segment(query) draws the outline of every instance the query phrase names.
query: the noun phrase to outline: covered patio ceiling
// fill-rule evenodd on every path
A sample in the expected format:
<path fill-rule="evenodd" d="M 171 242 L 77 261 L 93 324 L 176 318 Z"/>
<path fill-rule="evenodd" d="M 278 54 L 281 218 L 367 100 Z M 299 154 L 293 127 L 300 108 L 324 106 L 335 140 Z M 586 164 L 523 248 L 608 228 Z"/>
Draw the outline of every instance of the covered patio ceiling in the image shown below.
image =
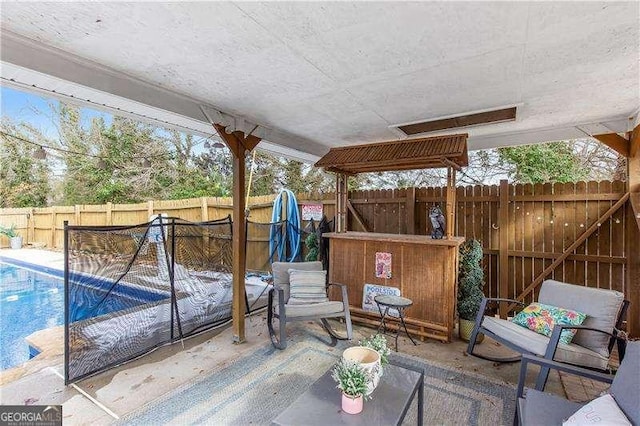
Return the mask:
<path fill-rule="evenodd" d="M 5 3 L 1 4 L 2 84 L 33 90 L 198 133 L 212 134 L 211 120 L 262 138 L 261 148 L 307 161 L 315 161 L 332 147 L 405 138 L 398 125 L 516 106 L 516 120 L 412 135 L 414 137 L 467 132 L 469 150 L 632 130 L 639 105 L 639 2 L 422 2 L 400 3 L 364 2 L 309 2 L 61 3 Z"/>

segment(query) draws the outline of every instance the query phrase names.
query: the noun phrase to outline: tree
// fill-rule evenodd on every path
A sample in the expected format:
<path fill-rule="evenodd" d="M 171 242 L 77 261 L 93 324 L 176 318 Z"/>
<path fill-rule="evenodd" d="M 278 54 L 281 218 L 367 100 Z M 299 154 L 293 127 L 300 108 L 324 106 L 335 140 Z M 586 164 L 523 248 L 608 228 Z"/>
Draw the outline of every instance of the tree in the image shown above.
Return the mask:
<path fill-rule="evenodd" d="M 521 183 L 566 182 L 573 182 L 585 179 L 589 174 L 589 170 L 580 161 L 576 155 L 572 145 L 568 142 L 551 142 L 551 143 L 499 148 L 498 151 L 500 162 L 509 164 L 514 167 L 508 172 L 513 181 Z"/>
<path fill-rule="evenodd" d="M 102 117 L 92 118 L 88 131 L 82 127 L 80 110 L 72 106 L 61 104 L 58 116 L 59 122 L 60 146 L 65 150 L 62 155 L 66 167 L 63 182 L 63 199 L 65 204 L 80 204 L 91 203 L 102 204 L 107 202 L 120 203 L 139 202 L 156 198 L 165 198 L 175 178 L 170 172 L 172 154 L 155 127 L 126 118 L 114 117 L 108 126 Z"/>
<path fill-rule="evenodd" d="M 34 153 L 40 147 L 23 141 L 18 138 L 46 145 L 50 143 L 38 130 L 26 124 L 15 125 L 7 118 L 3 118 L 1 128 L 3 133 L 0 139 L 0 207 L 45 207 L 51 194 L 50 182 L 51 178 L 50 160 L 45 159 L 39 160 L 34 158 Z M 15 137 L 9 136 L 5 134 L 17 136 Z"/>

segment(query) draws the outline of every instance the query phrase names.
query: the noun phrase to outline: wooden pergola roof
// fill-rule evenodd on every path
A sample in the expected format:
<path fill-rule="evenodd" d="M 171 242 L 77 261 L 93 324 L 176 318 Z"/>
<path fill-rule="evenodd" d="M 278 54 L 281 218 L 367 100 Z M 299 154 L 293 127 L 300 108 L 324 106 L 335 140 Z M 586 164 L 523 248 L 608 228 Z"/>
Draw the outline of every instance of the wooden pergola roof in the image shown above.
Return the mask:
<path fill-rule="evenodd" d="M 446 167 L 451 166 L 457 169 L 468 165 L 467 142 L 467 133 L 424 138 L 383 142 L 345 147 L 333 148 L 314 165 L 318 167 L 322 167 L 328 171 L 347 174 L 355 174 L 359 173 Z"/>

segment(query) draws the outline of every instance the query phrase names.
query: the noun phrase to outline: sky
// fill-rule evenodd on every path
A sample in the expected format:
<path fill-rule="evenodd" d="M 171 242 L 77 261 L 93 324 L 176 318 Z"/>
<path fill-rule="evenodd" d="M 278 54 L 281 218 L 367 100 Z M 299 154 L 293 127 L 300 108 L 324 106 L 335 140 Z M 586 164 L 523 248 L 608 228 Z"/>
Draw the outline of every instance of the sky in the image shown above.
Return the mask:
<path fill-rule="evenodd" d="M 0 95 L 1 101 L 0 105 L 2 117 L 9 117 L 14 123 L 27 122 L 39 130 L 46 136 L 52 138 L 58 138 L 58 133 L 53 119 L 54 115 L 53 108 L 57 107 L 59 103 L 56 99 L 16 90 L 12 88 L 0 86 Z M 93 109 L 83 107 L 81 115 L 84 123 L 88 124 L 93 117 L 103 116 L 107 124 L 110 122 L 112 115 L 108 113 L 97 111 Z"/>
<path fill-rule="evenodd" d="M 47 137 L 55 140 L 59 138 L 57 127 L 54 119 L 55 115 L 54 110 L 58 107 L 59 103 L 57 99 L 36 94 L 22 91 L 0 85 L 0 106 L 1 116 L 10 118 L 16 124 L 25 122 L 38 129 L 41 133 Z M 85 107 L 80 107 L 83 126 L 89 127 L 92 119 L 95 117 L 102 117 L 108 127 L 113 117 L 111 113 L 97 110 Z M 204 149 L 203 143 L 205 139 L 197 136 L 195 140 L 201 140 L 200 144 L 196 145 L 193 149 L 194 154 L 200 154 Z M 165 131 L 162 129 L 158 129 L 160 133 Z"/>

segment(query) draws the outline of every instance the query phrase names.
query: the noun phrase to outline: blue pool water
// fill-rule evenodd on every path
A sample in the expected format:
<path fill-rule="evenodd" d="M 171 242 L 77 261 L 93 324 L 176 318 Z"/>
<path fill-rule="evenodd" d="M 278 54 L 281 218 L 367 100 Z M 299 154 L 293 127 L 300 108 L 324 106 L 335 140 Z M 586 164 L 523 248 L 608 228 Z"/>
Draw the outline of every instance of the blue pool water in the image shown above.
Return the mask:
<path fill-rule="evenodd" d="M 64 283 L 62 278 L 0 262 L 0 366 L 1 370 L 23 363 L 29 359 L 29 347 L 24 338 L 36 331 L 64 324 Z M 104 287 L 104 283 L 98 283 L 96 287 L 81 285 L 73 285 L 73 299 L 70 303 L 72 321 L 85 319 L 117 311 L 164 298 L 163 295 L 145 292 L 135 296 L 117 293 L 100 303 L 106 292 L 100 289 L 100 284 Z"/>

